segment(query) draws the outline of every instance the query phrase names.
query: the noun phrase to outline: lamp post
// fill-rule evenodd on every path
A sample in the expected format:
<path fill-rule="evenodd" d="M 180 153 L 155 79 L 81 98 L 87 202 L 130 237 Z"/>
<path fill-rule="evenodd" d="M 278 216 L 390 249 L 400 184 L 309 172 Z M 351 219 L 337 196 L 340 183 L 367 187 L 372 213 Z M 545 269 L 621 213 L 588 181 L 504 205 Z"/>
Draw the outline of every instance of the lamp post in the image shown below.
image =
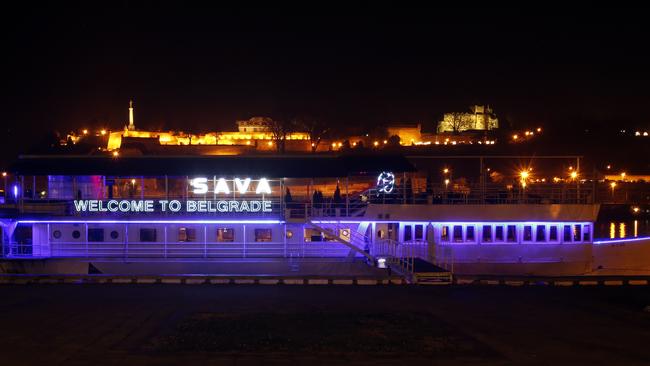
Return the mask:
<path fill-rule="evenodd" d="M 6 204 L 7 192 L 7 174 L 6 172 L 2 172 L 2 176 L 4 180 L 4 194 L 5 202 Z"/>

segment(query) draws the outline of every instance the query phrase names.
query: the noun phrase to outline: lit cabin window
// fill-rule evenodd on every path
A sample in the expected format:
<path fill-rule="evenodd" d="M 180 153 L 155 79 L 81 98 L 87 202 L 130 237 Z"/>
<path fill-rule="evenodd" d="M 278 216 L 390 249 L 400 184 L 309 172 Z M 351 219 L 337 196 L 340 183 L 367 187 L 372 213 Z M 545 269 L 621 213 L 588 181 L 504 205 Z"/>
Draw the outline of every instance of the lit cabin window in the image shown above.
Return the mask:
<path fill-rule="evenodd" d="M 528 225 L 525 225 L 523 229 L 523 241 L 532 241 L 532 226 Z"/>
<path fill-rule="evenodd" d="M 424 240 L 424 225 L 415 225 L 415 240 Z"/>
<path fill-rule="evenodd" d="M 476 239 L 475 234 L 475 227 L 476 226 L 470 225 L 466 227 L 466 237 L 465 241 L 468 242 L 475 242 Z"/>
<path fill-rule="evenodd" d="M 455 242 L 462 242 L 463 240 L 462 230 L 462 226 L 458 225 L 454 225 L 456 226 L 453 226 L 453 236 L 452 240 Z"/>
<path fill-rule="evenodd" d="M 104 229 L 102 228 L 89 228 L 88 231 L 88 241 L 91 242 L 103 242 L 104 240 Z"/>
<path fill-rule="evenodd" d="M 490 225 L 483 225 L 482 228 L 482 242 L 487 243 L 489 243 L 493 241 L 492 238 L 492 226 Z"/>
<path fill-rule="evenodd" d="M 516 225 L 508 225 L 507 228 L 507 232 L 506 241 L 512 243 L 517 242 L 517 232 Z"/>
<path fill-rule="evenodd" d="M 590 229 L 591 229 L 590 225 L 584 225 L 583 230 L 583 241 L 586 242 L 590 242 L 591 240 L 591 236 Z"/>
<path fill-rule="evenodd" d="M 217 231 L 217 241 L 220 242 L 233 242 L 234 240 L 235 235 L 234 233 L 234 229 L 230 228 L 218 228 Z"/>
<path fill-rule="evenodd" d="M 272 240 L 272 233 L 271 229 L 256 229 L 254 230 L 255 240 L 257 242 L 271 242 Z"/>
<path fill-rule="evenodd" d="M 571 242 L 572 237 L 572 233 L 571 226 L 569 225 L 564 225 L 563 230 L 563 241 L 566 242 Z"/>
<path fill-rule="evenodd" d="M 549 230 L 549 241 L 552 242 L 557 242 L 559 238 L 558 237 L 558 229 L 556 225 L 552 225 Z"/>
<path fill-rule="evenodd" d="M 504 227 L 501 225 L 499 225 L 495 227 L 495 241 L 498 242 L 503 242 L 504 240 Z"/>
<path fill-rule="evenodd" d="M 441 229 L 441 241 L 446 242 L 450 241 L 449 240 L 449 226 L 442 226 Z"/>
<path fill-rule="evenodd" d="M 538 242 L 546 242 L 546 225 L 537 225 L 536 228 L 536 236 L 535 241 Z"/>
<path fill-rule="evenodd" d="M 412 235 L 412 227 L 409 225 L 405 226 L 404 227 L 404 241 L 406 242 L 411 241 L 413 240 Z"/>
<path fill-rule="evenodd" d="M 579 242 L 581 241 L 582 233 L 582 225 L 578 224 L 577 224 L 573 226 L 573 241 L 575 242 Z"/>
<path fill-rule="evenodd" d="M 582 241 L 586 241 L 587 242 L 591 241 L 591 225 L 585 225 L 582 229 Z"/>
<path fill-rule="evenodd" d="M 185 228 L 181 227 L 183 228 L 179 228 L 178 235 L 178 241 L 181 242 L 191 242 L 196 241 L 196 229 L 192 228 Z"/>
<path fill-rule="evenodd" d="M 156 229 L 152 228 L 140 228 L 139 235 L 140 233 L 140 242 L 155 242 L 156 240 Z"/>

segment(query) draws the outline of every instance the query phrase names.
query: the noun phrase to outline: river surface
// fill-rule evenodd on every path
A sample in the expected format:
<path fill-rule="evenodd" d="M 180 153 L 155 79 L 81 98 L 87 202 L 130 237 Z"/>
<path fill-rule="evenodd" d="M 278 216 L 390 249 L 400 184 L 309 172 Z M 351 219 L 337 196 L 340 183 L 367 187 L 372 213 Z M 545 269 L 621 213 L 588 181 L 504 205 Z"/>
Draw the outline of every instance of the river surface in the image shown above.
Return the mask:
<path fill-rule="evenodd" d="M 594 224 L 595 238 L 600 239 L 631 238 L 647 236 L 650 236 L 650 219 L 646 218 L 641 218 L 639 219 L 634 219 L 614 220 L 610 219 L 598 221 Z"/>

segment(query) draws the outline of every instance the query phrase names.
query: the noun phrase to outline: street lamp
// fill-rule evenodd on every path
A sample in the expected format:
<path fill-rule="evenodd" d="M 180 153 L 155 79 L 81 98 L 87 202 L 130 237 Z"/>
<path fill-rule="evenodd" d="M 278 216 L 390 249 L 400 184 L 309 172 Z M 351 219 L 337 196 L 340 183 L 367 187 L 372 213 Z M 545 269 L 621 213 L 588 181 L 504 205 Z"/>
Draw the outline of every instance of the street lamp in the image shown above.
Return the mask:
<path fill-rule="evenodd" d="M 449 179 L 445 179 L 444 181 L 445 185 L 445 189 L 448 190 L 448 186 L 450 182 L 450 181 Z"/>
<path fill-rule="evenodd" d="M 571 179 L 575 180 L 578 176 L 578 175 L 577 171 L 571 171 L 570 174 Z"/>

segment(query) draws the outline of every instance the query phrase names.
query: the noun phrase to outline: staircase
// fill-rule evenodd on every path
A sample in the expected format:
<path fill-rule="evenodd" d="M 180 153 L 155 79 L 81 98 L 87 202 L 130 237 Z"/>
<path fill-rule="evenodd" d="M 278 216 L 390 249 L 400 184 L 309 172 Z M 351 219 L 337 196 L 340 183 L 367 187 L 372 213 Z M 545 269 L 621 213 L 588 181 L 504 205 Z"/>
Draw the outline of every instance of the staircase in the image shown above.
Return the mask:
<path fill-rule="evenodd" d="M 356 256 L 356 254 L 360 254 L 367 258 L 368 261 L 374 266 L 376 262 L 375 258 L 370 253 L 365 251 L 364 249 L 369 242 L 366 236 L 360 233 L 346 227 L 350 232 L 350 240 L 339 235 L 340 229 L 337 223 L 334 228 L 325 227 L 320 224 L 317 224 L 308 219 L 307 223 L 317 230 L 323 233 L 328 238 L 330 238 L 350 248 L 347 258 L 352 261 Z"/>

